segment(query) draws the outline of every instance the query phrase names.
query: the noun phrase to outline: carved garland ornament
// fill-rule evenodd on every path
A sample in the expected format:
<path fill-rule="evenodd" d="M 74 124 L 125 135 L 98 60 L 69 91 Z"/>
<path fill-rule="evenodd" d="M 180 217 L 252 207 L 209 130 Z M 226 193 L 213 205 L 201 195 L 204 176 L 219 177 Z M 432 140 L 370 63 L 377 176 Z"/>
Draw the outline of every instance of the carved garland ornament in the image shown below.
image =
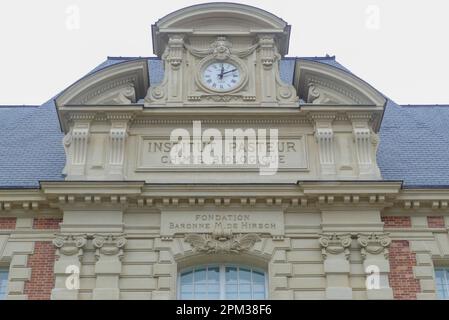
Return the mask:
<path fill-rule="evenodd" d="M 57 235 L 53 242 L 54 246 L 57 248 L 58 252 L 66 256 L 71 256 L 82 253 L 82 251 L 80 252 L 87 242 L 87 235 Z"/>
<path fill-rule="evenodd" d="M 254 245 L 261 240 L 260 236 L 256 234 L 235 235 L 230 231 L 221 231 L 219 232 L 215 232 L 210 235 L 202 235 L 192 234 L 185 237 L 185 242 L 190 244 L 196 253 L 197 252 L 207 254 L 237 254 L 246 251 L 251 250 Z"/>
<path fill-rule="evenodd" d="M 217 37 L 216 41 L 212 43 L 210 47 L 206 49 L 197 49 L 187 44 L 184 44 L 185 48 L 189 51 L 189 53 L 196 57 L 201 58 L 211 55 L 218 60 L 226 60 L 232 55 L 243 58 L 251 54 L 259 47 L 259 43 L 253 45 L 245 49 L 239 50 L 232 48 L 232 44 L 228 41 L 226 37 L 221 36 Z"/>
<path fill-rule="evenodd" d="M 350 234 L 331 234 L 329 235 L 322 235 L 319 241 L 322 248 L 322 253 L 323 259 L 327 259 L 329 254 L 339 254 L 344 253 L 348 260 L 350 256 L 350 251 L 349 249 L 352 243 L 352 239 Z"/>
<path fill-rule="evenodd" d="M 120 258 L 123 254 L 123 248 L 127 242 L 126 238 L 122 235 L 118 236 L 110 235 L 94 235 L 93 244 L 96 249 L 96 257 L 99 258 L 101 254 L 109 256 L 118 255 Z"/>
<path fill-rule="evenodd" d="M 375 255 L 382 254 L 383 252 L 384 257 L 388 260 L 389 254 L 388 246 L 389 247 L 392 241 L 388 234 L 378 234 L 372 233 L 370 234 L 359 234 L 357 241 L 362 246 L 361 253 L 363 258 L 366 258 L 368 253 Z"/>

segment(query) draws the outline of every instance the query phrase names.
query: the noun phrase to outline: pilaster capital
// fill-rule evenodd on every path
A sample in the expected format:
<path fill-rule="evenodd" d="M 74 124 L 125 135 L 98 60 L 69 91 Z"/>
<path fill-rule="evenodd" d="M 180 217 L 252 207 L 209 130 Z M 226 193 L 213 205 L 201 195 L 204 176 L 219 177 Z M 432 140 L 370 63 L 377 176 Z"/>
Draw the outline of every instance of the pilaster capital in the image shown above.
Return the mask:
<path fill-rule="evenodd" d="M 322 248 L 322 254 L 324 259 L 328 259 L 327 258 L 329 254 L 336 255 L 343 253 L 345 254 L 346 259 L 349 259 L 350 253 L 349 249 L 352 243 L 352 239 L 351 234 L 339 234 L 333 233 L 335 234 L 322 234 L 319 240 L 319 242 Z"/>
<path fill-rule="evenodd" d="M 111 256 L 117 255 L 120 259 L 123 255 L 123 248 L 127 241 L 124 235 L 105 235 L 95 234 L 92 241 L 93 245 L 96 250 L 96 256 L 98 260 L 102 255 Z"/>
<path fill-rule="evenodd" d="M 82 235 L 62 234 L 58 234 L 53 241 L 54 246 L 57 248 L 57 254 L 61 254 L 67 256 L 71 256 L 76 255 L 81 256 L 83 253 L 83 249 L 87 242 L 87 235 L 83 234 Z"/>
<path fill-rule="evenodd" d="M 372 233 L 368 234 L 357 234 L 357 240 L 361 247 L 362 247 L 361 252 L 363 258 L 366 259 L 368 254 L 376 255 L 383 254 L 386 260 L 388 258 L 389 252 L 388 248 L 392 241 L 388 233 Z"/>
<path fill-rule="evenodd" d="M 179 69 L 183 60 L 184 42 L 184 37 L 178 34 L 174 34 L 169 36 L 168 44 L 166 53 L 165 53 L 163 58 L 165 58 L 167 62 L 171 65 L 171 67 L 175 70 Z"/>

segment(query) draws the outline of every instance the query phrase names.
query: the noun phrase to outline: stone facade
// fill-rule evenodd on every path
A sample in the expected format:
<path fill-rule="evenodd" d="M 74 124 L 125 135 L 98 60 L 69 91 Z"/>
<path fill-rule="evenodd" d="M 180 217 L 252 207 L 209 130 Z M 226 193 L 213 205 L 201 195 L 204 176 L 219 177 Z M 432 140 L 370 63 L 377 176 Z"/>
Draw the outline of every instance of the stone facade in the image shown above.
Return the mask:
<path fill-rule="evenodd" d="M 0 189 L 0 266 L 9 265 L 9 299 L 155 299 L 177 299 L 179 274 L 184 268 L 211 263 L 231 263 L 258 267 L 266 272 L 268 299 L 435 299 L 434 266 L 449 262 L 449 189 L 403 189 L 401 182 L 383 180 L 376 161 L 378 133 L 387 99 L 369 85 L 345 71 L 311 61 L 297 62 L 293 86 L 282 82 L 278 62 L 288 51 L 290 28 L 283 20 L 259 9 L 241 5 L 218 3 L 186 8 L 164 17 L 153 26 L 154 51 L 165 61 L 165 79 L 157 86 L 150 86 L 147 60 L 137 60 L 117 64 L 91 74 L 64 91 L 56 100 L 67 160 L 64 170 L 66 181 L 41 182 L 39 189 Z M 276 129 L 279 133 L 281 162 L 275 175 L 261 175 L 259 169 L 246 164 L 230 167 L 220 165 L 204 166 L 194 164 L 173 165 L 167 162 L 172 131 L 180 128 L 189 131 L 199 121 L 202 131 L 250 130 Z M 212 61 L 230 61 L 242 71 L 242 82 L 232 91 L 224 93 L 208 89 L 200 79 L 202 67 Z M 378 284 L 374 289 L 367 288 L 374 266 Z M 206 19 L 217 15 L 221 19 Z"/>

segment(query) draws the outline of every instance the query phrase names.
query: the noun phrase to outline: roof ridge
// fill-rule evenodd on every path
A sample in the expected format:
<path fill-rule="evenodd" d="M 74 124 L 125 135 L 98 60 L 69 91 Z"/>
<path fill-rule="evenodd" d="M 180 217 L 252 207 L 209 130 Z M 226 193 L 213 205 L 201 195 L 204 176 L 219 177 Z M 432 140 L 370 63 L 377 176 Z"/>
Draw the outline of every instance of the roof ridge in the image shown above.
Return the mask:
<path fill-rule="evenodd" d="M 325 55 L 327 56 L 309 56 L 305 57 L 297 56 L 286 56 L 281 59 L 285 60 L 306 59 L 323 60 L 336 60 L 336 56 L 335 55 L 331 56 L 329 55 Z M 156 56 L 107 56 L 107 60 L 122 60 L 139 59 L 158 60 L 162 59 Z"/>
<path fill-rule="evenodd" d="M 40 107 L 40 105 L 0 105 L 0 108 L 35 108 Z"/>
<path fill-rule="evenodd" d="M 150 60 L 155 59 L 159 60 L 160 58 L 156 56 L 107 56 L 107 60 L 122 60 L 139 59 L 145 59 Z"/>
<path fill-rule="evenodd" d="M 449 104 L 402 104 L 399 106 L 404 107 L 449 107 Z"/>

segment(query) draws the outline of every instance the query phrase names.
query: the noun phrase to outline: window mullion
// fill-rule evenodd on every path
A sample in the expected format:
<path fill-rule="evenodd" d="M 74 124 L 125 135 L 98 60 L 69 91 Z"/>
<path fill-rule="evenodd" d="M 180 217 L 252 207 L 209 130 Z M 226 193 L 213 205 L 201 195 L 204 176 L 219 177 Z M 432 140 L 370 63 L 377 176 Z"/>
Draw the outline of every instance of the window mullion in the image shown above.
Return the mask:
<path fill-rule="evenodd" d="M 449 299 L 449 281 L 448 277 L 449 269 L 444 269 L 445 272 L 442 274 L 444 274 L 443 283 L 443 289 L 445 293 L 445 299 Z"/>
<path fill-rule="evenodd" d="M 226 298 L 226 270 L 224 265 L 220 265 L 219 267 L 219 271 L 220 277 L 219 275 L 220 287 L 220 300 L 225 300 Z"/>

